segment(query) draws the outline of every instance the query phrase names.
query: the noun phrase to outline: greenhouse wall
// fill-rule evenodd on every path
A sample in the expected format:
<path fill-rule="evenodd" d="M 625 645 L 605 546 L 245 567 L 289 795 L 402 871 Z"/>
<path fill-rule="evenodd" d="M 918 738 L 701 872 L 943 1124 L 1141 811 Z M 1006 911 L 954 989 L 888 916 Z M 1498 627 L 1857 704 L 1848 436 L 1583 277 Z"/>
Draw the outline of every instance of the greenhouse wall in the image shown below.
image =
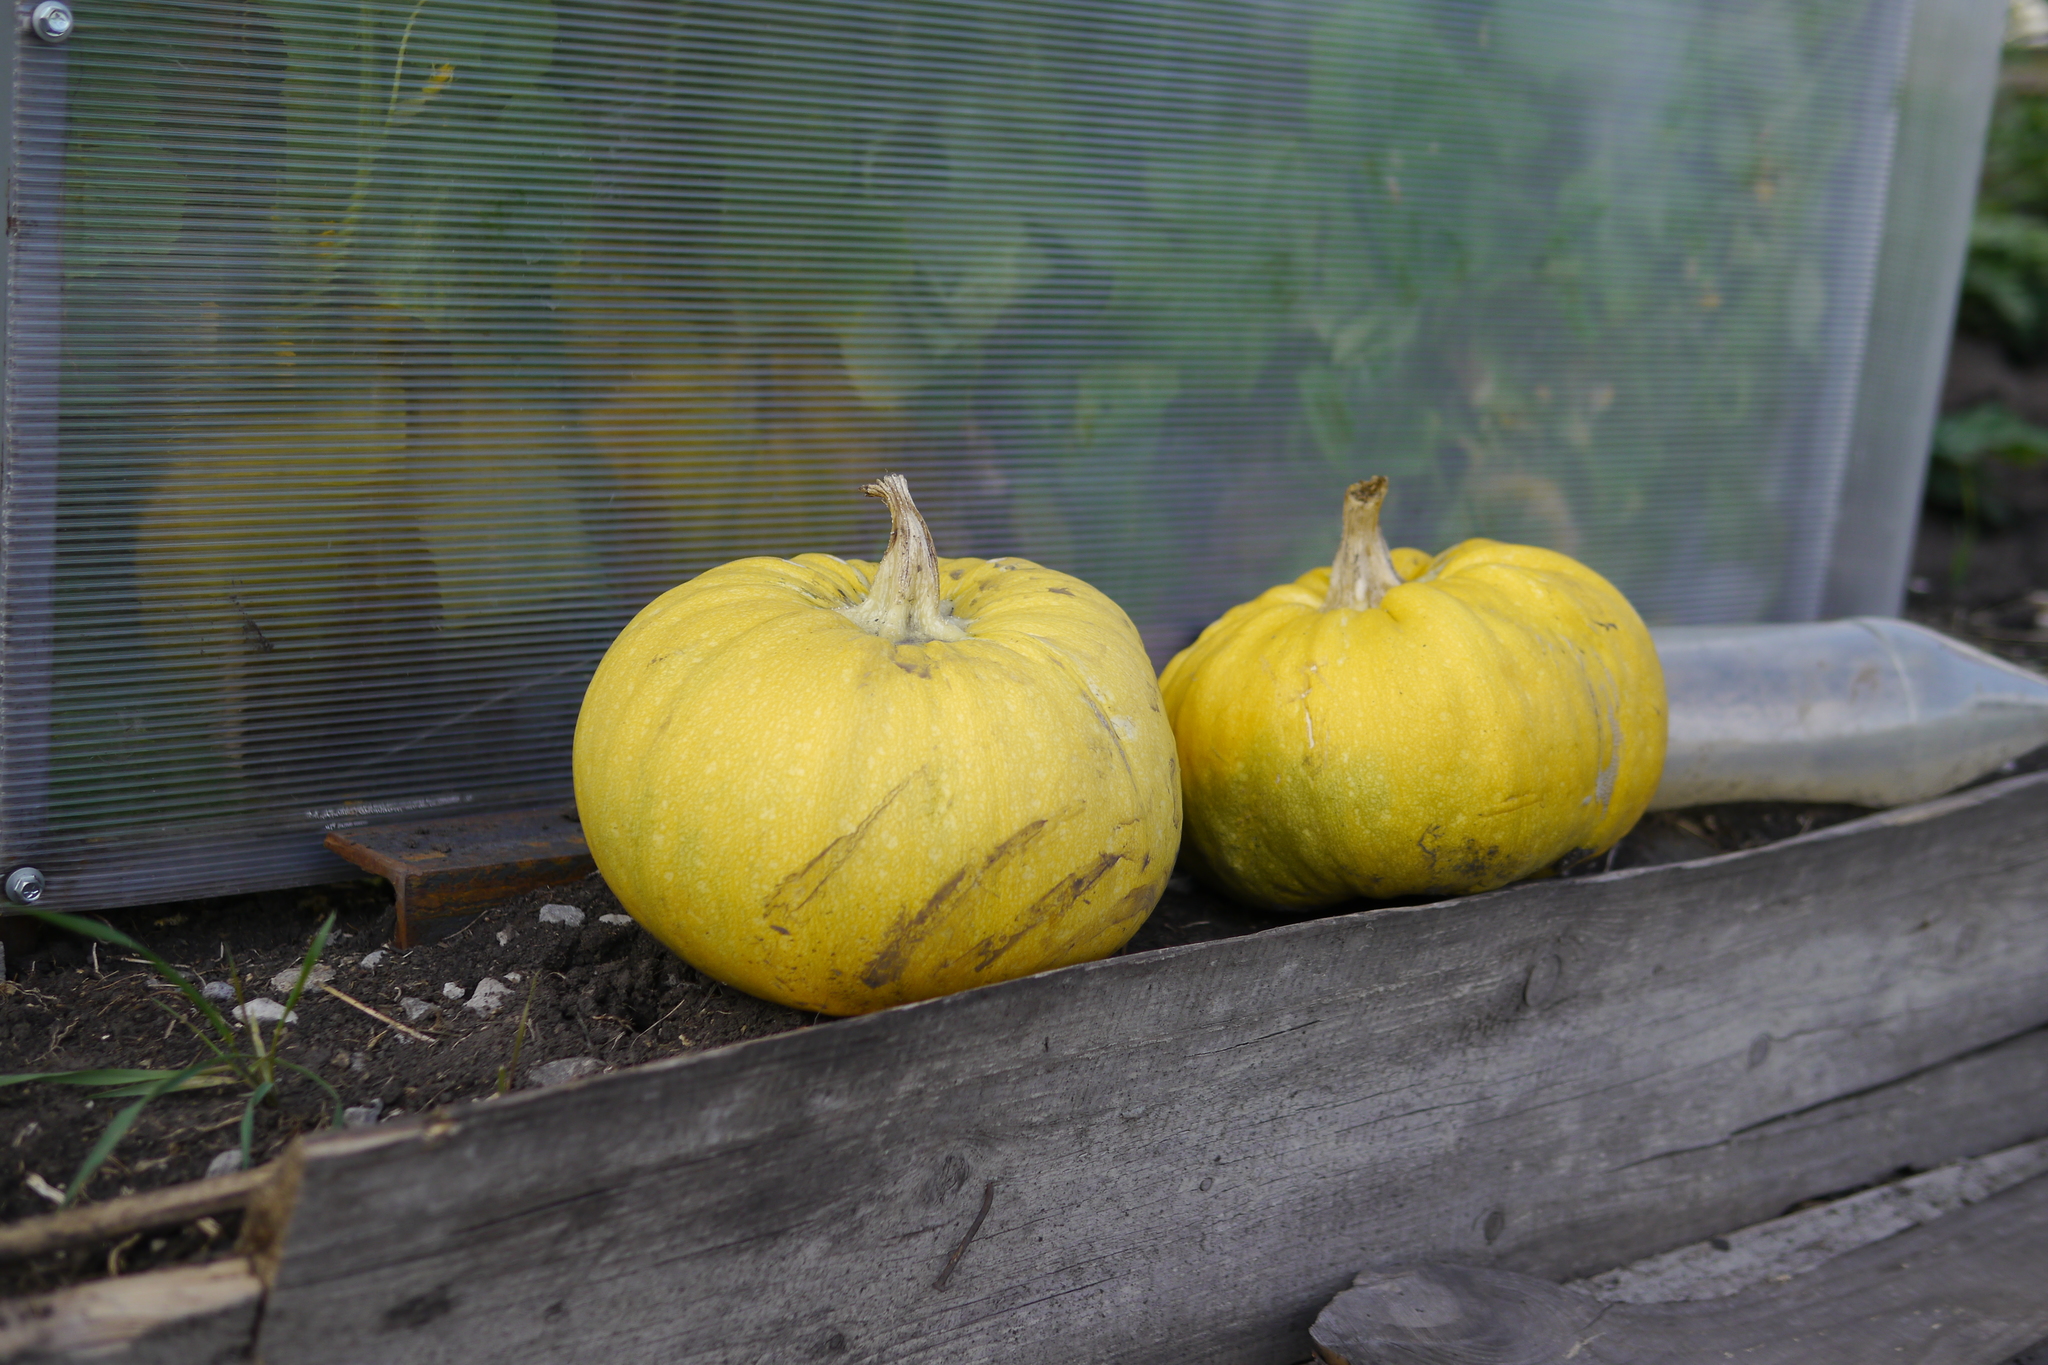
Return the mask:
<path fill-rule="evenodd" d="M 56 908 L 159 901 L 345 874 L 320 841 L 349 824 L 567 800 L 569 739 L 581 688 L 618 627 L 668 585 L 739 555 L 877 554 L 887 527 L 858 486 L 889 468 L 908 475 L 945 555 L 1022 555 L 1085 577 L 1125 606 L 1161 664 L 1225 607 L 1328 558 L 1346 482 L 1386 473 L 1395 538 L 1432 549 L 1471 534 L 1537 542 L 1577 555 L 1620 584 L 1653 623 L 1798 619 L 1896 604 L 1999 39 L 1996 0 L 1176 0 L 560 5 L 543 0 L 82 0 L 69 38 L 20 35 L 12 52 L 0 742 L 0 865 L 40 867 Z"/>

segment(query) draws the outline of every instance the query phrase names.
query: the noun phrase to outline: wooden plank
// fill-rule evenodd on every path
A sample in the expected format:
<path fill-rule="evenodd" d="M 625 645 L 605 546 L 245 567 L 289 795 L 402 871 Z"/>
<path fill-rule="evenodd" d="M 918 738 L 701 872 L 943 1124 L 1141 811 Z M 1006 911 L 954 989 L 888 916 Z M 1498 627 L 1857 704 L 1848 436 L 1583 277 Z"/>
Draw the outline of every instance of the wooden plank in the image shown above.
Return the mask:
<path fill-rule="evenodd" d="M 394 889 L 397 946 L 408 947 L 433 932 L 433 922 L 470 914 L 505 897 L 534 887 L 580 880 L 596 870 L 572 807 L 558 805 L 510 812 L 354 828 L 329 833 L 324 842 L 332 852 L 389 881 Z"/>
<path fill-rule="evenodd" d="M 0 1303 L 0 1361 L 13 1365 L 56 1365 L 90 1361 L 97 1365 L 217 1365 L 249 1359 L 263 1286 L 245 1259 L 237 1257 L 196 1266 L 186 1266 L 94 1282 L 45 1295 Z"/>
<path fill-rule="evenodd" d="M 1589 1294 L 1509 1271 L 1435 1264 L 1363 1274 L 1320 1315 L 1312 1331 L 1318 1356 L 1331 1365 L 1467 1365 L 1477 1359 L 1504 1365 L 1701 1365 L 1735 1358 L 1749 1365 L 1863 1365 L 1901 1359 L 1920 1365 L 1999 1365 L 2048 1335 L 2048 1178 L 2037 1178 L 1963 1210 L 1845 1253 L 1807 1272 L 1717 1298 L 1675 1303 L 1605 1303 Z"/>
<path fill-rule="evenodd" d="M 132 1233 L 184 1223 L 207 1215 L 239 1210 L 278 1173 L 273 1165 L 266 1166 L 61 1210 L 0 1226 L 0 1259 L 21 1259 L 63 1249 L 116 1240 Z"/>
<path fill-rule="evenodd" d="M 1565 1286 L 1605 1302 L 1642 1304 L 1718 1298 L 1803 1274 L 1846 1252 L 1945 1216 L 2048 1173 L 2048 1139 L 2020 1144 L 1982 1157 L 1964 1160 L 1795 1211 L 1779 1218 L 1733 1231 Z"/>
<path fill-rule="evenodd" d="M 1767 1218 L 1803 1199 L 1859 1187 L 1905 1168 L 1921 1170 L 2006 1147 L 2048 1133 L 2048 1029 L 2038 1029 L 1865 1091 L 1748 1127 L 1722 1142 L 1650 1155 L 1616 1171 L 1577 1209 L 1552 1204 L 1540 1229 L 1533 1229 L 1513 1263 L 1564 1277 L 1584 1261 L 1577 1248 L 1613 1242 L 1640 1250 L 1615 1254 L 1610 1265 Z"/>
<path fill-rule="evenodd" d="M 384 1129 L 315 1140 L 260 1335 L 265 1359 L 499 1360 L 1289 1362 L 1302 1358 L 1311 1317 L 1365 1265 L 1445 1257 L 1558 1278 L 1597 1271 L 1780 1212 L 1770 1201 L 1882 1177 L 1904 1151 L 1962 1157 L 2048 1131 L 2048 1090 L 1979 1093 L 1935 1127 L 1886 1102 L 1921 1084 L 1947 1098 L 1945 1060 L 1993 1084 L 2041 1061 L 2029 1032 L 2048 1021 L 2048 775 L 2033 775 L 1743 854 L 1518 888 L 1447 904 L 1345 916 L 1075 968 Z"/>

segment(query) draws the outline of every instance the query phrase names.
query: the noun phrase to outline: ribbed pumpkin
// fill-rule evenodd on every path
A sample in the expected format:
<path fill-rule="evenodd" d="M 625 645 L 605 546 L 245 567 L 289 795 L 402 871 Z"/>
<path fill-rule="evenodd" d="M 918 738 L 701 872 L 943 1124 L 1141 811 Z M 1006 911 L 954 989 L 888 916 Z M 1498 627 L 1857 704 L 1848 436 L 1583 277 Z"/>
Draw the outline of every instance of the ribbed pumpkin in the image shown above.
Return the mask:
<path fill-rule="evenodd" d="M 1232 894 L 1263 907 L 1301 910 L 1350 898 L 1477 892 L 1608 848 L 1639 819 L 1658 783 L 1667 738 L 1662 677 L 1649 632 L 1622 594 L 1587 566 L 1545 549 L 1474 538 L 1437 555 L 1388 549 L 1378 527 L 1386 480 L 1354 484 L 1345 497 L 1343 537 L 1335 562 L 1230 610 L 1168 664 L 1161 686 L 1180 751 L 1190 862 Z"/>
<path fill-rule="evenodd" d="M 585 836 L 607 883 L 641 925 L 702 971 L 750 992 L 801 1009 L 849 1015 L 1108 955 L 1135 933 L 1162 891 L 1179 846 L 1180 802 L 1172 737 L 1139 635 L 1115 603 L 1077 579 L 1017 558 L 940 560 L 903 480 L 893 474 L 864 490 L 888 503 L 894 525 L 880 565 L 821 555 L 740 560 L 706 572 L 656 599 L 625 628 L 597 668 L 580 713 L 573 746 L 576 795 Z"/>

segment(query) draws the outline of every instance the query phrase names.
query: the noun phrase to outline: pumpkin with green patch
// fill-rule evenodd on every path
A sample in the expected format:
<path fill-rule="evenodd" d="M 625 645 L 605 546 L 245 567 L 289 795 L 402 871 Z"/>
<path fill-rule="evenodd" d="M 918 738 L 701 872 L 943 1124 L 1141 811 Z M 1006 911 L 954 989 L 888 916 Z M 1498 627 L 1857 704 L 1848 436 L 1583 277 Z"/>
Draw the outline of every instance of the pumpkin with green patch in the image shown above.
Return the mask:
<path fill-rule="evenodd" d="M 601 872 L 630 914 L 683 958 L 718 979 L 797 1009 L 853 1014 L 1109 955 L 1130 938 L 1156 903 L 1175 860 L 1181 821 L 1176 756 L 1153 673 L 1133 625 L 1116 605 L 1082 581 L 1021 559 L 940 559 L 900 475 L 866 489 L 888 503 L 894 525 L 879 565 L 820 555 L 740 560 L 706 572 L 654 600 L 620 634 L 593 675 L 574 733 L 574 773 L 580 821 Z"/>
<path fill-rule="evenodd" d="M 1666 742 L 1664 683 L 1649 631 L 1621 593 L 1585 565 L 1548 549 L 1474 539 L 1436 555 L 1387 547 L 1377 524 L 1387 481 L 1374 478 L 1349 489 L 1336 561 L 1229 611 L 1167 665 L 1161 686 L 1181 755 L 1190 863 L 1236 897 L 1275 909 L 1303 909 L 1347 899 L 1477 892 L 1608 849 L 1638 820 L 1659 783 Z"/>

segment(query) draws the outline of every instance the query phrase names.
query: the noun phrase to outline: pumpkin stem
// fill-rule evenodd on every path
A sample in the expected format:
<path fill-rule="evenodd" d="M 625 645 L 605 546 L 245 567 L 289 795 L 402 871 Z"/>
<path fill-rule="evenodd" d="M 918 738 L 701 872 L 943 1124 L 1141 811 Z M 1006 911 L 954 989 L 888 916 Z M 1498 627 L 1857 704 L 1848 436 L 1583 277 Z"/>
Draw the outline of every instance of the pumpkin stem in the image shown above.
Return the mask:
<path fill-rule="evenodd" d="M 1389 481 L 1382 475 L 1351 484 L 1344 499 L 1342 537 L 1333 564 L 1323 609 L 1367 610 L 1377 606 L 1388 591 L 1402 583 L 1378 524 Z"/>
<path fill-rule="evenodd" d="M 941 594 L 938 560 L 928 527 L 917 510 L 903 476 L 891 473 L 863 488 L 865 494 L 885 501 L 892 517 L 891 537 L 865 600 L 842 609 L 856 623 L 869 632 L 897 643 L 963 639 L 967 631 L 952 615 L 951 603 Z"/>

